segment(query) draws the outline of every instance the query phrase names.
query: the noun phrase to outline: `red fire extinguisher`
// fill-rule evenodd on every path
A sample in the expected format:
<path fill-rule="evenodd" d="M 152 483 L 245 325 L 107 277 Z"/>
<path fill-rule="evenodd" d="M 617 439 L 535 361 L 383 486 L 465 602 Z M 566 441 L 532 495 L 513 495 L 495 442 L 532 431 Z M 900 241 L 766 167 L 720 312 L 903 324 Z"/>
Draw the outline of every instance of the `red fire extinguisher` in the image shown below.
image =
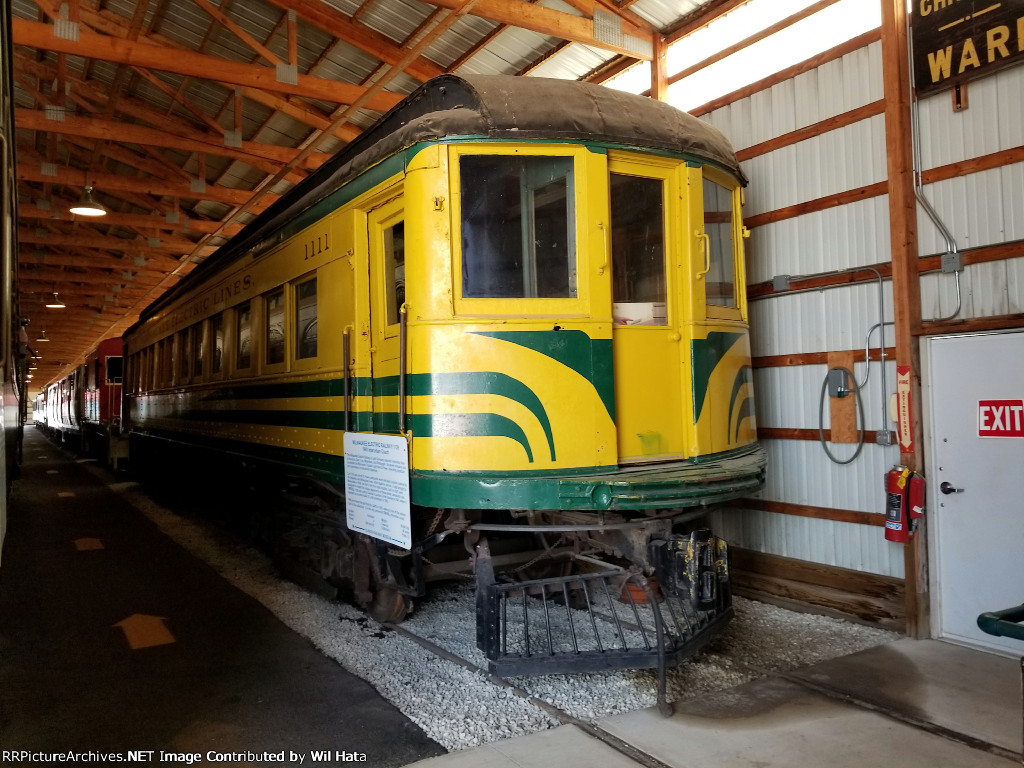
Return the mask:
<path fill-rule="evenodd" d="M 925 509 L 925 480 L 921 475 L 904 466 L 895 466 L 886 473 L 886 511 L 885 538 L 891 542 L 906 543 L 916 530 L 918 518 L 923 516 Z"/>

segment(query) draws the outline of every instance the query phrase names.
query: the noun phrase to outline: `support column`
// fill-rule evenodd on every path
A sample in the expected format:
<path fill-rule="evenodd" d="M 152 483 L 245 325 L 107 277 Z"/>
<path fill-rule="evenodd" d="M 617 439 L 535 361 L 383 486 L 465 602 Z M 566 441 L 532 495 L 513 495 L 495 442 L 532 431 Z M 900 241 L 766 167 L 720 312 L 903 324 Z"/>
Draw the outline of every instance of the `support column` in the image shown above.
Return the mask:
<path fill-rule="evenodd" d="M 918 258 L 916 195 L 914 189 L 909 61 L 907 41 L 907 5 L 905 0 L 881 0 L 882 19 L 881 32 L 885 117 L 892 273 L 895 316 L 896 363 L 902 369 L 910 369 L 911 445 L 901 444 L 901 462 L 912 469 L 923 471 L 923 438 L 921 405 L 920 358 L 921 309 Z M 929 601 L 925 519 L 923 517 L 916 534 L 904 548 L 907 635 L 920 638 L 929 636 Z"/>
<path fill-rule="evenodd" d="M 651 63 L 651 82 L 650 97 L 664 102 L 668 100 L 667 90 L 668 86 L 667 61 L 667 43 L 659 32 L 655 31 L 653 35 L 653 55 Z"/>

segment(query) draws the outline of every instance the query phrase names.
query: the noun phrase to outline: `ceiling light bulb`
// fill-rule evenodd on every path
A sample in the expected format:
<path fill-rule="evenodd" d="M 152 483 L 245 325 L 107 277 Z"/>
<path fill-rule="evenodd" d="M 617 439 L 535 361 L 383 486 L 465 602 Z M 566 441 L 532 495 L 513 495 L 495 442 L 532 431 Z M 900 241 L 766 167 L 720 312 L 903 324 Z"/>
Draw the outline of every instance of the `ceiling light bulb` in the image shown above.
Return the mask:
<path fill-rule="evenodd" d="M 59 298 L 58 293 L 54 290 L 52 300 L 48 302 L 45 306 L 49 308 L 65 308 L 66 306 L 64 302 Z"/>
<path fill-rule="evenodd" d="M 49 340 L 46 335 L 46 334 L 45 330 L 43 330 L 38 338 L 36 338 L 36 342 L 48 342 Z"/>

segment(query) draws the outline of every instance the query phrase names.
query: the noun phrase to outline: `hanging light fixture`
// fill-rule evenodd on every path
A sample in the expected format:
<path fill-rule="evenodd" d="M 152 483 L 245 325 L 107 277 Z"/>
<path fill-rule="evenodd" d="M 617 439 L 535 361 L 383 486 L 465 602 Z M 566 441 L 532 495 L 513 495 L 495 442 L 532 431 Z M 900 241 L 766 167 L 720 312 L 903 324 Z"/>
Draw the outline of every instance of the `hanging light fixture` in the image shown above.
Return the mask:
<path fill-rule="evenodd" d="M 66 308 L 65 304 L 59 297 L 58 293 L 55 290 L 52 295 L 52 299 L 44 305 L 48 308 Z"/>
<path fill-rule="evenodd" d="M 38 338 L 36 338 L 36 342 L 48 342 L 49 340 L 46 335 L 46 334 L 45 330 L 43 330 Z"/>
<path fill-rule="evenodd" d="M 81 200 L 69 209 L 71 213 L 86 216 L 101 216 L 106 215 L 107 211 L 105 207 L 99 202 L 94 200 L 92 196 L 93 188 L 90 186 L 86 186 Z"/>

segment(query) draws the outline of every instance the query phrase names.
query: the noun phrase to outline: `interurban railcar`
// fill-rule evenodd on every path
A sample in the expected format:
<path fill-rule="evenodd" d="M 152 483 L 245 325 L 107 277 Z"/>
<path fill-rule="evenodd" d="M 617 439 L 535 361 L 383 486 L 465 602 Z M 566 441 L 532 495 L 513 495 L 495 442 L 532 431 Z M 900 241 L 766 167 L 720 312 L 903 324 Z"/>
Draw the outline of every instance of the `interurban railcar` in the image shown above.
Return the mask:
<path fill-rule="evenodd" d="M 42 401 L 43 413 L 35 422 L 46 431 L 51 438 L 75 450 L 95 457 L 107 465 L 117 466 L 119 461 L 127 457 L 127 436 L 122 434 L 121 423 L 122 414 L 123 342 L 120 336 L 103 340 L 87 354 L 84 362 L 47 387 Z"/>
<path fill-rule="evenodd" d="M 443 76 L 425 84 L 253 222 L 148 309 L 126 334 L 126 402 L 133 467 L 154 468 L 185 461 L 259 490 L 252 524 L 274 548 L 382 619 L 400 620 L 432 580 L 475 574 L 478 587 L 478 639 L 495 669 L 517 671 L 654 664 L 681 658 L 712 636 L 731 616 L 726 545 L 699 525 L 706 509 L 760 488 L 766 463 L 755 433 L 740 208 L 744 178 L 729 144 L 716 129 L 663 103 L 584 83 L 544 79 Z M 620 624 L 612 641 L 581 646 L 607 595 L 615 606 L 652 612 L 658 632 L 635 647 Z M 541 635 L 531 634 L 538 605 L 543 606 Z M 568 633 L 568 653 L 558 653 L 558 632 Z"/>

